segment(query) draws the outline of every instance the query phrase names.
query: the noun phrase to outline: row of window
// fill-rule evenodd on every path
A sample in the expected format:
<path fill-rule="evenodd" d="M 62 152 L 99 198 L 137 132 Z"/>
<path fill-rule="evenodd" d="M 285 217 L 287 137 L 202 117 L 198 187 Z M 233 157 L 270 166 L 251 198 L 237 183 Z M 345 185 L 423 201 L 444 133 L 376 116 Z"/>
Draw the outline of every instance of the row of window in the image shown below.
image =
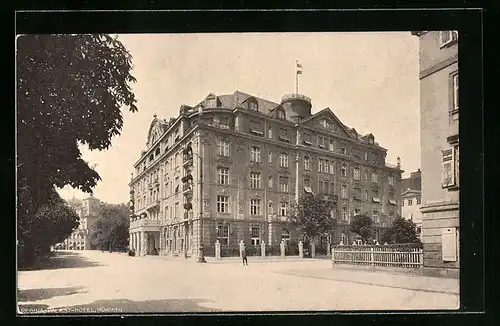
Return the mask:
<path fill-rule="evenodd" d="M 218 195 L 217 198 L 217 213 L 230 213 L 230 196 Z M 261 207 L 262 199 L 250 199 L 250 211 L 251 215 L 262 215 L 263 213 Z M 285 218 L 288 214 L 289 208 L 289 202 L 280 202 L 279 209 L 279 215 Z M 268 213 L 273 215 L 274 211 L 271 201 L 268 204 Z"/>
<path fill-rule="evenodd" d="M 407 204 L 408 206 L 412 206 L 413 204 L 413 199 L 407 199 Z M 420 197 L 416 197 L 416 204 L 419 205 L 421 204 L 421 199 Z M 401 201 L 401 206 L 405 206 L 404 205 L 405 200 L 403 198 Z"/>

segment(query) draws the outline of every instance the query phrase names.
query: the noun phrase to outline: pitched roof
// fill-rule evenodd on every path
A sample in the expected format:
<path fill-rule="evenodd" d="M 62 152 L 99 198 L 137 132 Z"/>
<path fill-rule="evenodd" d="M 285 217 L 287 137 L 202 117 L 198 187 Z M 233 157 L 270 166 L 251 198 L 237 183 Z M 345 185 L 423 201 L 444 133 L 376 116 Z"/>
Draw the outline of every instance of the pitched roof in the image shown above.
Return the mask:
<path fill-rule="evenodd" d="M 420 172 L 417 173 L 412 173 L 410 177 L 401 179 L 401 188 L 402 192 L 406 191 L 408 189 L 421 191 L 421 176 Z"/>
<path fill-rule="evenodd" d="M 259 111 L 264 113 L 268 113 L 272 109 L 278 106 L 280 104 L 270 101 L 239 91 L 236 91 L 232 94 L 226 94 L 217 96 L 218 100 L 220 101 L 222 106 L 228 108 L 232 108 L 232 109 L 236 108 L 246 101 L 248 98 L 252 97 L 256 99 L 259 107 Z M 194 106 L 197 107 L 201 102 Z"/>

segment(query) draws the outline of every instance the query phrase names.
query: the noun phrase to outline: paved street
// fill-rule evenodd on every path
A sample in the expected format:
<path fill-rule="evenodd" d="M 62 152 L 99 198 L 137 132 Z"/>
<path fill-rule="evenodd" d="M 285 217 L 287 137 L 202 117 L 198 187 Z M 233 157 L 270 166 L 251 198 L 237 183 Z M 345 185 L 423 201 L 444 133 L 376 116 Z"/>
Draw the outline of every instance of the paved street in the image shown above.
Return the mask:
<path fill-rule="evenodd" d="M 97 251 L 67 251 L 58 253 L 44 269 L 18 272 L 19 306 L 22 313 L 41 313 L 50 311 L 74 313 L 165 312 L 256 311 L 344 310 L 358 310 L 457 309 L 459 304 L 458 280 L 392 274 L 383 272 L 356 271 L 344 269 L 333 269 L 330 260 L 317 260 L 262 262 L 259 257 L 249 257 L 249 266 L 245 267 L 236 261 L 221 263 L 209 262 L 205 264 L 159 256 L 129 257 L 121 253 L 109 253 Z"/>

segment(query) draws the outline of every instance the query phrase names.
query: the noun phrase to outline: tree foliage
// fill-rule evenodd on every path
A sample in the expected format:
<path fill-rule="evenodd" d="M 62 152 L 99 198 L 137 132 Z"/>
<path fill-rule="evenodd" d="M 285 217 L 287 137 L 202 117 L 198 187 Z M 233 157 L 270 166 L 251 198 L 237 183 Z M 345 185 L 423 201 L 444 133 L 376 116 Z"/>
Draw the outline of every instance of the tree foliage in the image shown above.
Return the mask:
<path fill-rule="evenodd" d="M 18 230 L 22 246 L 22 258 L 19 262 L 21 266 L 25 266 L 32 265 L 36 258 L 42 256 L 48 252 L 51 246 L 64 241 L 79 225 L 79 218 L 77 214 L 59 195 L 53 188 L 49 195 L 49 199 L 29 220 L 19 220 L 18 225 Z"/>
<path fill-rule="evenodd" d="M 292 208 L 290 216 L 290 221 L 296 228 L 298 232 L 303 234 L 308 238 L 313 238 L 317 236 L 323 236 L 331 234 L 337 226 L 337 221 L 331 215 L 331 211 L 333 207 L 332 203 L 324 200 L 321 195 L 305 194 L 299 198 L 298 202 L 296 202 Z"/>
<path fill-rule="evenodd" d="M 82 159 L 79 145 L 86 145 L 91 150 L 101 150 L 109 148 L 113 136 L 120 134 L 123 124 L 121 108 L 127 108 L 133 112 L 137 111 L 136 99 L 129 85 L 136 80 L 131 74 L 131 56 L 121 42 L 117 39 L 105 34 L 79 35 L 22 35 L 17 38 L 16 56 L 17 72 L 17 140 L 18 220 L 20 224 L 28 226 L 42 205 L 49 202 L 54 186 L 62 187 L 68 184 L 90 194 L 100 178 L 99 174 Z M 27 229 L 18 235 L 25 236 Z"/>
<path fill-rule="evenodd" d="M 393 222 L 391 226 L 383 235 L 381 239 L 382 243 L 395 244 L 399 244 L 420 243 L 420 239 L 418 237 L 416 233 L 416 227 L 413 221 L 404 219 L 404 218 L 398 216 Z"/>
<path fill-rule="evenodd" d="M 368 239 L 370 239 L 372 232 L 372 224 L 373 222 L 371 218 L 366 214 L 363 214 L 352 217 L 350 223 L 350 231 L 358 234 L 362 239 L 363 243 L 367 243 Z"/>
<path fill-rule="evenodd" d="M 115 205 L 105 204 L 102 208 L 100 215 L 95 224 L 91 225 L 89 232 L 90 242 L 99 249 L 108 250 L 119 250 L 124 249 L 128 246 L 129 230 L 129 209 L 125 204 Z"/>

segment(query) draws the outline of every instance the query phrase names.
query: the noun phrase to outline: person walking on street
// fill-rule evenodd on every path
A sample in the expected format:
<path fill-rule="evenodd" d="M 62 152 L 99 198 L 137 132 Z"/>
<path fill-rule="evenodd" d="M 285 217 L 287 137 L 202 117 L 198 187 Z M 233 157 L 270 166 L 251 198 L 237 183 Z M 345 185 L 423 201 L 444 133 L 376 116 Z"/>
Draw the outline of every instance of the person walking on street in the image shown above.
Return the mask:
<path fill-rule="evenodd" d="M 245 245 L 243 243 L 242 250 L 242 254 L 241 252 L 242 256 L 243 263 L 244 267 L 246 263 L 246 266 L 248 266 L 248 262 L 247 258 L 246 249 Z"/>

